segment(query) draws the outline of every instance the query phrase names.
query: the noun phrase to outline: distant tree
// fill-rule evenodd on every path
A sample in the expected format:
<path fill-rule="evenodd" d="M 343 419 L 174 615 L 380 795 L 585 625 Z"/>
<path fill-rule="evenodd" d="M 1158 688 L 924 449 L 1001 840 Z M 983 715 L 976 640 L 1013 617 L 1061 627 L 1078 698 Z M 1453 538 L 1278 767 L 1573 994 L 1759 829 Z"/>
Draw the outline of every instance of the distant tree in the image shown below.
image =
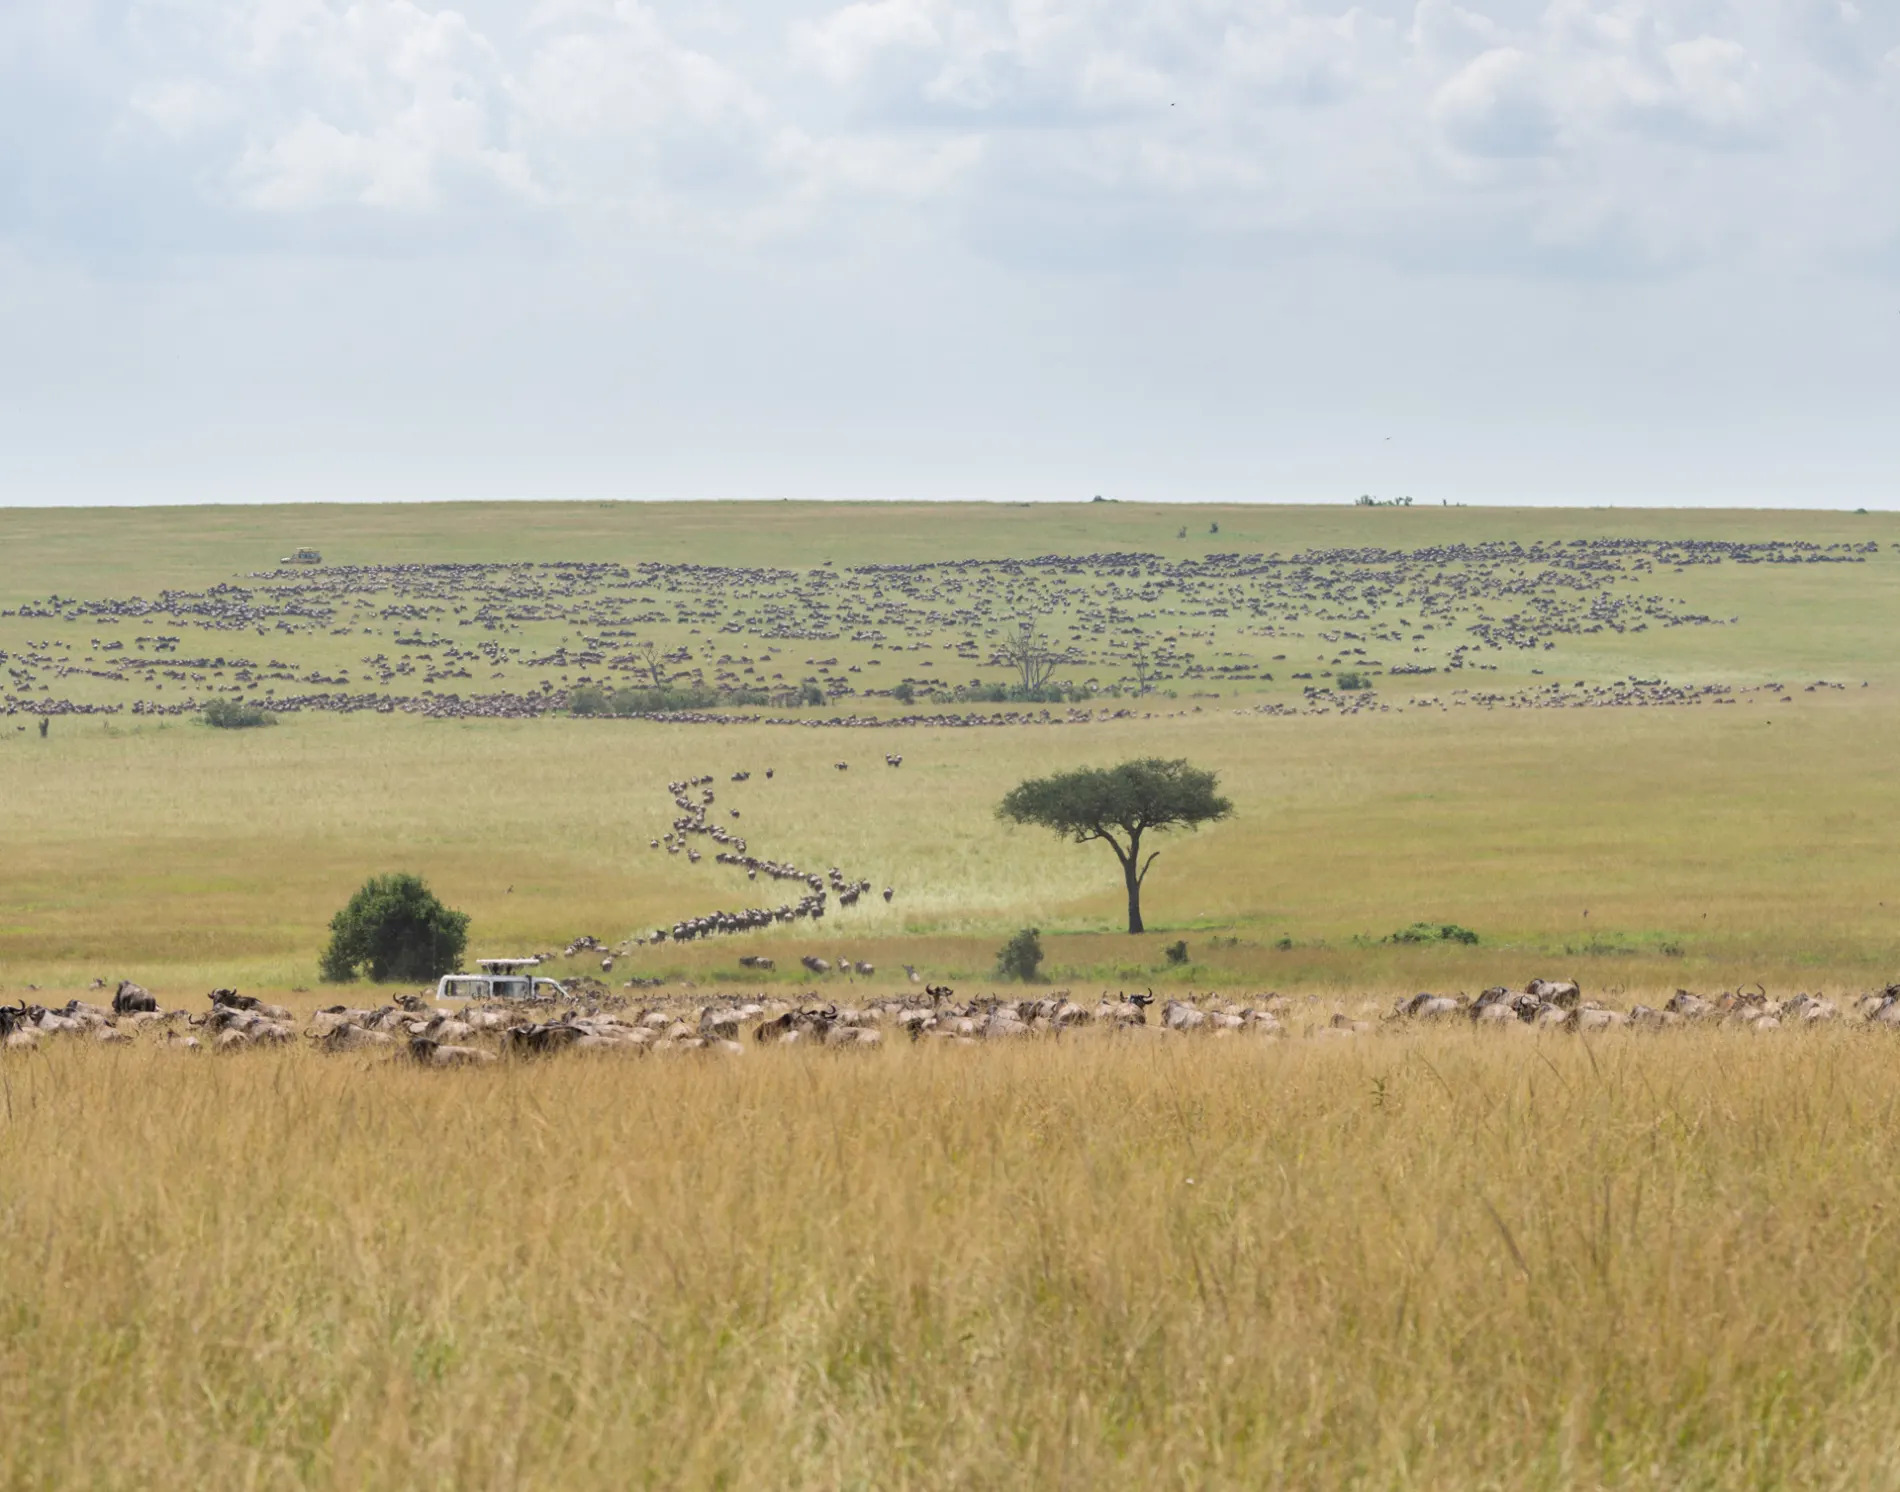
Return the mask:
<path fill-rule="evenodd" d="M 1147 758 L 1106 769 L 1081 769 L 1023 782 L 1009 792 L 998 807 L 998 816 L 1007 821 L 1044 827 L 1084 844 L 1098 839 L 1110 845 L 1122 867 L 1126 884 L 1129 933 L 1143 932 L 1140 902 L 1141 888 L 1158 850 L 1141 859 L 1143 835 L 1220 820 L 1233 814 L 1232 802 L 1218 793 L 1216 773 L 1192 767 L 1187 761 Z"/>
<path fill-rule="evenodd" d="M 376 982 L 433 980 L 460 967 L 467 940 L 468 916 L 443 906 L 420 878 L 408 873 L 394 873 L 370 878 L 330 922 L 331 940 L 321 959 L 321 974 L 326 981 L 348 982 L 364 970 Z"/>
<path fill-rule="evenodd" d="M 908 705 L 913 703 L 915 699 L 915 690 L 913 685 L 908 679 L 899 683 L 892 691 L 893 696 L 898 702 Z"/>
<path fill-rule="evenodd" d="M 1025 698 L 1034 698 L 1048 684 L 1060 661 L 1059 657 L 1050 649 L 1033 619 L 1026 618 L 1020 622 L 1016 632 L 1008 636 L 998 649 L 997 659 L 1016 673 Z"/>
<path fill-rule="evenodd" d="M 653 688 L 664 689 L 669 682 L 664 655 L 658 644 L 650 639 L 641 642 L 632 650 L 638 669 L 650 676 Z"/>
<path fill-rule="evenodd" d="M 1144 695 L 1149 692 L 1157 670 L 1156 660 L 1150 652 L 1147 634 L 1137 631 L 1129 655 L 1128 663 L 1135 682 L 1137 695 Z"/>

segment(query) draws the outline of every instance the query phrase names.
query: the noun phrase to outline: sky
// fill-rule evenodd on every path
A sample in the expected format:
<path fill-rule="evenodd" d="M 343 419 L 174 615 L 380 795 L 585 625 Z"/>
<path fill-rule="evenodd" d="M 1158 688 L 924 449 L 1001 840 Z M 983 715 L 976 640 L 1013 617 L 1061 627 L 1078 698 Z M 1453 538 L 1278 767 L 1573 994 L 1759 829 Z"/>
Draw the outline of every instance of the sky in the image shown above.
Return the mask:
<path fill-rule="evenodd" d="M 0 504 L 519 498 L 777 498 L 1346 502 L 1361 494 L 1423 502 L 1900 507 L 1900 0 L 655 0 L 0 0 Z"/>

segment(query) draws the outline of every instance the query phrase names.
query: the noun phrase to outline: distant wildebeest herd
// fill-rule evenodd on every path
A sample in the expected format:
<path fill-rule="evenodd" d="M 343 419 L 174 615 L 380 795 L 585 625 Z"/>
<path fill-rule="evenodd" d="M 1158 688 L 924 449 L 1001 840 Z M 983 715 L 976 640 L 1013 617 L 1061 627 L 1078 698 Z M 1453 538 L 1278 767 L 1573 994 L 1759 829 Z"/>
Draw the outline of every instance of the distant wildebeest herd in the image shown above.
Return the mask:
<path fill-rule="evenodd" d="M 1518 990 L 1491 988 L 1477 998 L 1423 994 L 1401 999 L 1382 1020 L 1355 1018 L 1340 1010 L 1323 1019 L 1314 1000 L 1269 994 L 1242 1001 L 1213 996 L 1168 999 L 1152 1021 L 1153 992 L 1102 994 L 1093 1002 L 1078 1001 L 1065 990 L 1034 997 L 960 997 L 946 985 L 870 999 L 851 1007 L 767 996 L 642 1004 L 602 993 L 554 1009 L 538 999 L 445 1010 L 414 994 L 374 1008 L 335 1005 L 317 1011 L 301 1029 L 289 1010 L 225 987 L 210 992 L 204 1010 L 164 1009 L 147 990 L 123 980 L 106 1005 L 72 999 L 59 1009 L 27 1003 L 0 1007 L 0 1047 L 29 1051 L 55 1035 L 123 1045 L 141 1037 L 176 1049 L 227 1051 L 302 1043 L 327 1053 L 378 1052 L 432 1067 L 471 1066 L 564 1052 L 744 1054 L 747 1045 L 875 1048 L 891 1038 L 960 1045 L 1097 1032 L 1158 1039 L 1257 1037 L 1360 1038 L 1448 1023 L 1484 1029 L 1588 1034 L 1724 1027 L 1755 1031 L 1842 1024 L 1900 1030 L 1900 983 L 1845 1003 L 1804 993 L 1782 1001 L 1757 988 L 1705 998 L 1681 989 L 1662 1006 L 1615 1010 L 1584 998 L 1576 982 L 1537 980 Z"/>
<path fill-rule="evenodd" d="M 291 566 L 149 598 L 49 596 L 0 612 L 0 714 L 195 714 L 220 695 L 271 710 L 520 718 L 563 712 L 573 690 L 653 683 L 783 707 L 858 701 L 933 705 L 922 714 L 771 717 L 784 723 L 833 726 L 996 725 L 1127 717 L 1129 709 L 964 711 L 1009 671 L 999 637 L 1021 615 L 1044 619 L 1049 662 L 1085 695 L 1146 694 L 1161 680 L 1189 688 L 1270 682 L 1310 680 L 1301 713 L 1365 710 L 1364 696 L 1327 687 L 1336 672 L 1409 678 L 1494 670 L 1493 656 L 1551 653 L 1562 639 L 1727 624 L 1649 587 L 1657 577 L 1707 566 L 1866 564 L 1878 544 L 1580 538 L 1567 541 L 1211 553 L 1182 557 L 1135 551 L 808 568 L 588 561 Z M 1517 703 L 1553 707 L 1702 703 L 1707 694 L 1646 680 L 1577 682 L 1511 696 Z M 711 725 L 758 717 L 689 709 L 664 718 Z M 798 659 L 795 644 L 835 644 L 840 652 Z M 346 663 L 335 655 L 358 645 L 373 649 Z M 63 638 L 41 623 L 88 629 Z M 294 655 L 319 642 L 326 659 Z M 1454 689 L 1442 703 L 1476 703 Z"/>

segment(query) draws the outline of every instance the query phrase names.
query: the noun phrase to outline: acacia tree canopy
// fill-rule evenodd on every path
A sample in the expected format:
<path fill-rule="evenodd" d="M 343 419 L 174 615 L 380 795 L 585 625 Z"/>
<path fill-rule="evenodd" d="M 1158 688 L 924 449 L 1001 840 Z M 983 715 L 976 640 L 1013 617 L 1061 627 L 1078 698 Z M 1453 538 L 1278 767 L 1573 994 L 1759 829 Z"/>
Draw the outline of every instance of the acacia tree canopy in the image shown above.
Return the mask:
<path fill-rule="evenodd" d="M 1123 867 L 1128 899 L 1128 932 L 1142 933 L 1140 889 L 1158 851 L 1141 858 L 1142 835 L 1221 820 L 1233 814 L 1232 802 L 1219 794 L 1216 773 L 1193 767 L 1184 759 L 1147 758 L 1127 762 L 1112 768 L 1084 768 L 1026 781 L 1011 790 L 1000 803 L 997 815 L 1007 821 L 1044 827 L 1082 843 L 1100 839 L 1109 844 Z"/>

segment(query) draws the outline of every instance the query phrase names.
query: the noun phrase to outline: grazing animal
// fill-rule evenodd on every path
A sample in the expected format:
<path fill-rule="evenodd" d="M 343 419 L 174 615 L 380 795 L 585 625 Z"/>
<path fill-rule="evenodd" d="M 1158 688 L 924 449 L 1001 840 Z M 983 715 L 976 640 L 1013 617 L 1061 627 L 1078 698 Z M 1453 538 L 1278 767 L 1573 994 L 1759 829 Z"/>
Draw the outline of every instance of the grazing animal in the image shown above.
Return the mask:
<path fill-rule="evenodd" d="M 409 1055 L 420 1064 L 437 1068 L 478 1065 L 495 1062 L 496 1058 L 494 1054 L 477 1048 L 444 1044 L 426 1037 L 416 1036 L 409 1043 Z"/>
<path fill-rule="evenodd" d="M 1580 985 L 1575 981 L 1550 981 L 1539 978 L 1533 980 L 1526 986 L 1525 993 L 1565 1010 L 1575 1009 L 1581 998 Z"/>
<path fill-rule="evenodd" d="M 115 1015 L 125 1015 L 137 1012 L 156 1012 L 158 1008 L 156 999 L 146 990 L 129 981 L 121 981 L 113 997 L 112 1008 Z"/>

